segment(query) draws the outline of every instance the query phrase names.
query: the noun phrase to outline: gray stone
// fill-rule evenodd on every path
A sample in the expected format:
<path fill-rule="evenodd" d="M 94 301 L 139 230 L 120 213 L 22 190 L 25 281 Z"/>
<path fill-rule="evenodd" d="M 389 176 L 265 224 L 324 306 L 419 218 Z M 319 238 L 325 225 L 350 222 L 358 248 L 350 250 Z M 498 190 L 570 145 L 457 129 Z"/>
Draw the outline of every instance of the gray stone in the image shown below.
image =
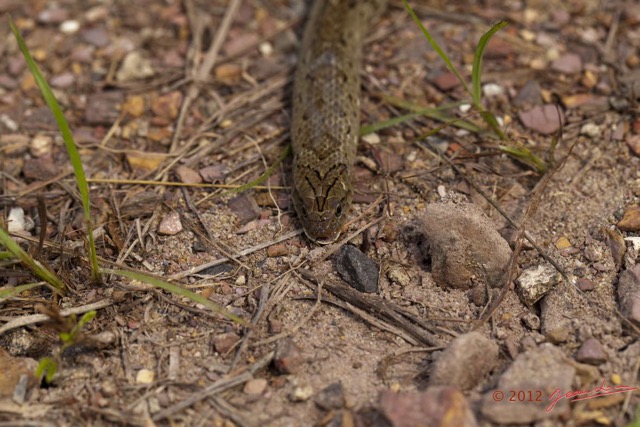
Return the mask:
<path fill-rule="evenodd" d="M 353 246 L 349 245 L 345 245 L 339 251 L 336 258 L 336 268 L 341 277 L 352 287 L 361 292 L 373 293 L 378 291 L 378 265 L 359 250 Z"/>
<path fill-rule="evenodd" d="M 463 390 L 468 390 L 474 387 L 496 366 L 499 349 L 496 343 L 477 332 L 472 332 L 460 336 L 453 340 L 445 350 L 441 352 L 434 365 L 433 371 L 430 377 L 430 385 L 451 385 L 456 386 Z"/>
<path fill-rule="evenodd" d="M 523 271 L 516 281 L 516 291 L 523 303 L 529 307 L 533 305 L 556 286 L 560 277 L 559 273 L 550 265 L 546 264 L 542 264 L 535 267 L 529 268 Z"/>
<path fill-rule="evenodd" d="M 640 324 L 640 264 L 636 264 L 636 265 L 626 270 L 620 274 L 617 290 L 619 304 L 621 313 L 630 321 L 637 325 Z"/>
<path fill-rule="evenodd" d="M 342 383 L 338 381 L 329 385 L 319 392 L 318 392 L 314 398 L 315 404 L 320 408 L 327 411 L 341 409 L 345 403 L 344 389 Z"/>
<path fill-rule="evenodd" d="M 562 351 L 551 344 L 546 343 L 519 355 L 512 364 L 501 376 L 496 389 L 488 392 L 483 397 L 481 408 L 481 413 L 495 423 L 502 424 L 528 424 L 545 419 L 554 419 L 560 416 L 568 409 L 569 401 L 561 398 L 552 408 L 550 398 L 555 393 L 563 394 L 572 390 L 571 386 L 576 372 L 575 368 L 566 362 Z M 512 397 L 511 390 L 517 393 Z M 518 392 L 522 392 L 520 397 Z"/>

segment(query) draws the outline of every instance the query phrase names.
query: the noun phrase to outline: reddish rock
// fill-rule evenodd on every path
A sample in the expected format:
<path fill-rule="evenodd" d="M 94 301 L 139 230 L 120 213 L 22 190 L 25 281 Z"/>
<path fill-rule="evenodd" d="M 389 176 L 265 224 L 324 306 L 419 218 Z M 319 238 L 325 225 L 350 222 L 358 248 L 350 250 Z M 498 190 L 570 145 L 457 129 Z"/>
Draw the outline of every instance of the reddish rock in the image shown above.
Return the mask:
<path fill-rule="evenodd" d="M 447 387 L 438 386 L 427 388 L 424 392 L 401 393 L 395 393 L 391 391 L 383 391 L 380 398 L 380 410 L 393 427 L 437 426 L 446 427 L 463 426 L 472 427 L 478 425 L 475 417 L 462 393 L 454 387 Z"/>
<path fill-rule="evenodd" d="M 454 73 L 450 72 L 446 72 L 441 74 L 432 81 L 439 89 L 443 91 L 447 91 L 452 89 L 460 85 L 460 81 Z"/>
<path fill-rule="evenodd" d="M 304 362 L 304 358 L 300 349 L 291 338 L 284 338 L 278 342 L 275 353 L 273 363 L 274 366 L 277 371 L 282 374 L 290 374 L 298 372 L 301 368 Z"/>
<path fill-rule="evenodd" d="M 579 73 L 582 69 L 583 66 L 581 57 L 577 54 L 573 53 L 568 53 L 561 56 L 554 60 L 551 64 L 551 68 L 556 71 L 567 74 L 572 74 Z"/>
<path fill-rule="evenodd" d="M 617 228 L 623 231 L 632 231 L 630 232 L 640 231 L 640 206 L 631 206 L 626 209 L 621 220 L 617 224 Z"/>
<path fill-rule="evenodd" d="M 232 332 L 220 334 L 213 338 L 213 342 L 215 350 L 220 354 L 225 355 L 232 350 L 240 338 L 236 333 Z"/>
<path fill-rule="evenodd" d="M 601 343 L 597 339 L 593 338 L 588 338 L 590 339 L 586 340 L 578 351 L 575 357 L 576 361 L 593 365 L 598 365 L 604 363 L 608 358 L 608 357 Z"/>
<path fill-rule="evenodd" d="M 548 104 L 543 106 L 537 106 L 519 113 L 519 117 L 524 126 L 530 129 L 545 135 L 556 133 L 564 121 L 564 115 L 561 109 L 554 105 Z"/>

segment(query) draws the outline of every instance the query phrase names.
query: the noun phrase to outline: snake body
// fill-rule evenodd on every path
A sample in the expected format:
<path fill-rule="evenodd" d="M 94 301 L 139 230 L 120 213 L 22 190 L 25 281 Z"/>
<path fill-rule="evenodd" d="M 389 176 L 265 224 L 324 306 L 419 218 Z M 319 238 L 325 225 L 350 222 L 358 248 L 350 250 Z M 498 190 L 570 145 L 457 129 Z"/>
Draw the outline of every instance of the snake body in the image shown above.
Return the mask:
<path fill-rule="evenodd" d="M 293 204 L 307 236 L 318 243 L 330 243 L 337 239 L 351 206 L 353 190 L 352 177 L 358 139 L 360 104 L 360 70 L 362 55 L 362 46 L 365 34 L 375 18 L 384 8 L 387 0 L 316 0 L 311 9 L 304 32 L 294 83 L 292 124 L 293 174 Z"/>

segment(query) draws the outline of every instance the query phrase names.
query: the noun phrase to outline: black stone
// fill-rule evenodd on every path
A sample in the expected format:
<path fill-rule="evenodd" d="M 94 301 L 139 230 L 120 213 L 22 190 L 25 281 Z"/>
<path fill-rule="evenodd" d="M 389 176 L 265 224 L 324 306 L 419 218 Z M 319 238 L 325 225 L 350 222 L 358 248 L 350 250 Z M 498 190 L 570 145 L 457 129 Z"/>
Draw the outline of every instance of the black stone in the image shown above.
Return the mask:
<path fill-rule="evenodd" d="M 341 277 L 351 286 L 360 292 L 373 293 L 377 292 L 378 288 L 378 273 L 379 269 L 377 264 L 355 247 L 350 245 L 346 245 L 341 248 L 337 255 L 336 262 L 336 268 Z"/>

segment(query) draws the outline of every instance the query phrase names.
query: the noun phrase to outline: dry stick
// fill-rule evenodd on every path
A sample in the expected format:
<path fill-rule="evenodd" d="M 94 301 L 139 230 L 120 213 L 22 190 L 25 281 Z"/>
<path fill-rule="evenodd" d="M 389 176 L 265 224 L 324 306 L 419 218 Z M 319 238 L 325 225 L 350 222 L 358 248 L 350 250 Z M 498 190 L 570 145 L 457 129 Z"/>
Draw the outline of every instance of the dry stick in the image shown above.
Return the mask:
<path fill-rule="evenodd" d="M 192 103 L 199 96 L 200 90 L 199 85 L 206 81 L 217 59 L 221 47 L 226 37 L 232 22 L 239 8 L 241 0 L 231 0 L 216 34 L 202 63 L 194 75 L 194 81 L 187 90 L 187 95 L 184 100 L 176 125 L 176 129 L 173 136 L 172 145 L 172 152 L 180 136 L 186 114 Z"/>
<path fill-rule="evenodd" d="M 409 334 L 420 342 L 432 346 L 441 346 L 444 344 L 433 333 L 418 327 L 407 318 L 400 307 L 375 295 L 369 295 L 365 296 L 344 284 L 325 281 L 323 287 L 337 297 L 350 303 L 357 307 L 372 313 L 376 314 L 390 323 L 404 330 Z M 306 270 L 300 270 L 299 273 L 305 278 L 319 285 L 320 281 L 314 274 Z"/>
<path fill-rule="evenodd" d="M 45 321 L 50 320 L 49 316 L 41 314 L 36 314 L 32 315 L 24 316 L 12 319 L 0 327 L 0 335 L 8 331 L 16 328 L 25 326 Z M 109 298 L 92 303 L 59 311 L 61 316 L 66 316 L 88 312 L 88 311 L 101 309 L 111 305 L 115 302 Z"/>
<path fill-rule="evenodd" d="M 232 260 L 249 272 L 250 267 L 235 257 L 225 245 L 221 243 L 216 243 L 216 240 L 206 226 L 196 207 L 191 200 L 187 191 L 183 187 L 182 192 L 186 204 L 198 220 L 201 227 L 205 232 L 206 236 L 196 227 L 191 227 L 193 232 L 207 245 L 221 253 L 223 255 Z M 191 222 L 189 219 L 182 216 L 184 220 Z"/>
<path fill-rule="evenodd" d="M 365 311 L 357 308 L 345 301 L 334 298 L 322 298 L 322 302 L 336 306 L 357 316 L 374 327 L 393 334 L 399 337 L 408 343 L 414 346 L 420 345 L 420 342 L 403 330 L 388 323 L 369 314 Z M 260 346 L 271 342 L 271 338 L 269 338 L 253 344 L 253 346 Z M 305 280 L 304 283 L 311 288 L 315 290 L 315 286 L 309 282 Z M 308 297 L 302 297 L 301 299 L 311 299 Z"/>
<path fill-rule="evenodd" d="M 319 282 L 316 288 L 317 294 L 316 302 L 309 312 L 304 316 L 302 320 L 293 325 L 290 329 L 260 341 L 260 342 L 253 344 L 253 346 L 257 346 L 267 344 L 278 340 L 286 337 L 294 335 L 298 330 L 308 322 L 315 313 L 319 307 L 322 300 L 321 297 L 321 291 L 323 286 L 323 282 Z"/>
<path fill-rule="evenodd" d="M 568 153 L 561 161 L 545 174 L 537 184 L 532 192 L 531 201 L 526 207 L 521 219 L 520 224 L 517 228 L 518 232 L 515 246 L 508 263 L 506 279 L 498 298 L 494 301 L 492 305 L 471 330 L 476 330 L 491 317 L 507 295 L 515 275 L 518 257 L 522 248 L 523 238 L 526 237 L 525 223 L 532 213 L 536 211 L 538 206 L 541 201 L 541 197 L 554 174 L 563 167 L 570 155 L 575 145 L 575 142 L 569 149 Z M 572 283 L 563 270 L 556 268 L 565 278 L 568 283 Z M 561 130 L 557 138 L 560 139 Z"/>
<path fill-rule="evenodd" d="M 188 398 L 159 412 L 152 417 L 152 420 L 156 422 L 171 416 L 178 412 L 191 406 L 196 403 L 216 394 L 246 382 L 252 378 L 254 373 L 268 365 L 272 360 L 274 356 L 274 352 L 272 351 L 253 364 L 243 369 L 243 371 L 234 376 L 224 378 L 193 394 Z"/>
<path fill-rule="evenodd" d="M 257 310 L 252 319 L 251 324 L 254 328 L 245 328 L 245 334 L 239 347 L 235 354 L 230 366 L 230 369 L 234 370 L 240 358 L 248 346 L 248 342 L 251 337 L 256 326 L 265 311 L 270 295 L 270 281 L 266 281 L 266 283 L 261 287 L 260 298 Z"/>
<path fill-rule="evenodd" d="M 233 255 L 237 258 L 239 258 L 287 240 L 292 238 L 302 233 L 302 228 L 288 233 L 273 241 L 263 243 L 247 249 L 238 252 Z M 215 266 L 223 264 L 231 259 L 227 257 L 224 257 L 189 269 L 182 272 L 176 273 L 167 278 L 173 280 L 178 280 Z"/>

